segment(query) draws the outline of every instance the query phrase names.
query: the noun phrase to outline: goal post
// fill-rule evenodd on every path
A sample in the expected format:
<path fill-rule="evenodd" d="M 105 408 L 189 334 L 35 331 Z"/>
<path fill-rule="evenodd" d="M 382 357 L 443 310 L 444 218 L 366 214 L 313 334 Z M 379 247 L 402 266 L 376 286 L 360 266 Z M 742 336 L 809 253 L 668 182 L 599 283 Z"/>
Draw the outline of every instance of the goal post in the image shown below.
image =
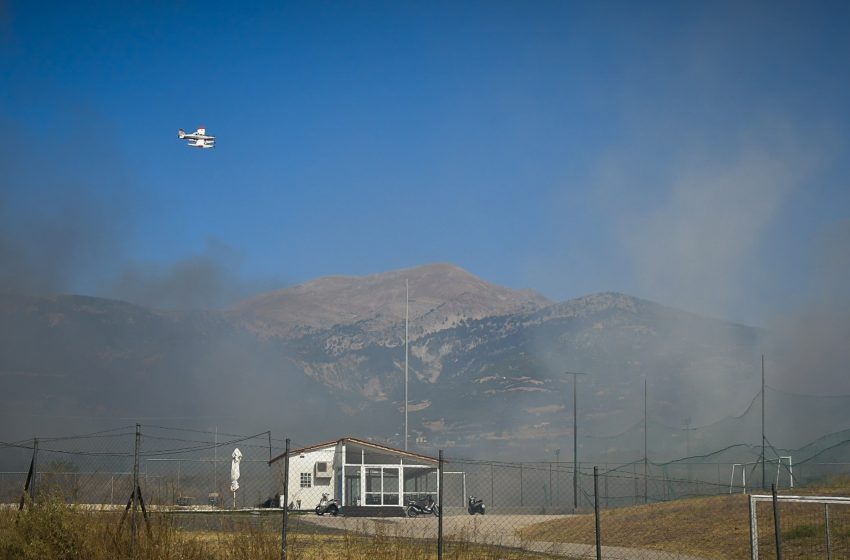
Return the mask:
<path fill-rule="evenodd" d="M 746 473 L 747 467 L 760 464 L 761 460 L 756 462 L 740 463 L 732 463 L 729 490 L 729 494 L 733 493 L 735 488 L 740 488 L 742 493 L 747 493 L 747 477 Z M 779 489 L 783 471 L 787 474 L 788 486 L 794 489 L 794 482 L 792 456 L 788 455 L 766 460 L 765 463 L 770 464 L 776 463 L 776 471 L 774 479 L 775 486 Z M 735 479 L 738 469 L 740 469 L 740 486 L 735 486 Z M 768 482 L 764 481 L 765 485 Z"/>
<path fill-rule="evenodd" d="M 832 530 L 830 526 L 830 511 L 837 509 L 842 510 L 842 517 L 847 515 L 850 507 L 850 497 L 820 496 L 784 496 L 776 495 L 777 505 L 786 504 L 797 504 L 802 506 L 784 511 L 781 516 L 781 531 L 796 532 L 800 538 L 810 532 L 813 526 L 817 529 L 810 538 L 814 540 L 808 543 L 808 551 L 816 557 L 833 558 Z M 763 507 L 762 512 L 764 519 L 760 523 L 758 502 L 772 502 L 773 495 L 750 495 L 749 500 L 751 560 L 759 560 L 760 536 L 760 526 L 765 525 L 767 535 L 771 536 L 781 543 L 782 535 L 774 532 L 773 513 L 766 514 Z M 823 550 L 824 556 L 819 556 L 819 550 Z M 818 530 L 822 526 L 822 531 Z"/>
<path fill-rule="evenodd" d="M 741 483 L 740 488 L 742 489 L 742 493 L 747 493 L 746 474 L 746 468 L 747 463 L 733 463 L 732 468 L 729 490 L 729 494 L 733 493 L 734 482 L 736 470 L 739 467 L 741 471 Z"/>

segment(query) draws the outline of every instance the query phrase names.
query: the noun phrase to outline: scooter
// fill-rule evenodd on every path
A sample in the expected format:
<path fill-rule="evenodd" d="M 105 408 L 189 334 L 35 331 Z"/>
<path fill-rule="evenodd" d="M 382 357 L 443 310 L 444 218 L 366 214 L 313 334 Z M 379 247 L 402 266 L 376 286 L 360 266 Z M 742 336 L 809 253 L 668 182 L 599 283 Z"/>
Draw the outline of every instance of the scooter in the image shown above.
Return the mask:
<path fill-rule="evenodd" d="M 429 495 L 427 499 L 423 500 L 410 500 L 408 503 L 407 512 L 407 516 L 413 518 L 419 515 L 430 515 L 432 514 L 438 518 L 440 514 L 439 507 L 433 502 L 433 498 Z"/>
<path fill-rule="evenodd" d="M 337 499 L 333 498 L 329 499 L 327 494 L 323 493 L 319 504 L 316 506 L 315 511 L 317 515 L 322 516 L 326 513 L 328 513 L 332 516 L 338 515 L 339 511 L 339 504 Z"/>
<path fill-rule="evenodd" d="M 468 513 L 471 515 L 475 515 L 476 513 L 485 514 L 485 506 L 482 499 L 473 496 L 469 496 L 468 501 Z"/>

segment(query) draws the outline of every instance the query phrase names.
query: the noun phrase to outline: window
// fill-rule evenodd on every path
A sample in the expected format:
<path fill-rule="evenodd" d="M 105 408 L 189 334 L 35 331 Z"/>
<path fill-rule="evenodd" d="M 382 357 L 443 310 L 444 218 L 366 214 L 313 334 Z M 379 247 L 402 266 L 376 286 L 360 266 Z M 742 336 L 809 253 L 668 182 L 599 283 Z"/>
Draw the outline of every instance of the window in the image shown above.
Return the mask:
<path fill-rule="evenodd" d="M 300 473 L 300 488 L 312 488 L 312 473 Z"/>

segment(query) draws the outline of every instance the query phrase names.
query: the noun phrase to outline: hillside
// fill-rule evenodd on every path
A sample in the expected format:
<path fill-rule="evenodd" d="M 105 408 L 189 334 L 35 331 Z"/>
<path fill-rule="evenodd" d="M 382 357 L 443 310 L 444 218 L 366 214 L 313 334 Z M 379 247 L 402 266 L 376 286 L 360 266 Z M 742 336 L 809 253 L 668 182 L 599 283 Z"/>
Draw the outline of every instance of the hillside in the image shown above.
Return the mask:
<path fill-rule="evenodd" d="M 6 417 L 33 419 L 5 424 L 9 430 L 31 435 L 38 421 L 48 430 L 64 419 L 111 422 L 138 417 L 191 421 L 203 426 L 227 424 L 249 431 L 284 431 L 304 442 L 349 433 L 399 444 L 404 380 L 404 279 L 411 285 L 410 433 L 422 449 L 453 447 L 465 453 L 548 456 L 572 437 L 572 386 L 564 370 L 589 372 L 578 382 L 583 452 L 615 461 L 641 455 L 643 437 L 628 427 L 642 425 L 644 379 L 649 383 L 653 422 L 672 426 L 671 436 L 655 449 L 656 455 L 675 457 L 685 454 L 680 425 L 689 416 L 695 425 L 744 410 L 758 387 L 758 332 L 749 327 L 705 318 L 622 294 L 602 293 L 554 304 L 533 293 L 494 286 L 452 265 L 432 265 L 370 276 L 325 278 L 255 297 L 224 312 L 165 312 L 104 299 L 73 296 L 42 298 L 7 295 L 0 297 L 0 404 Z M 732 433 L 693 442 L 705 450 Z"/>

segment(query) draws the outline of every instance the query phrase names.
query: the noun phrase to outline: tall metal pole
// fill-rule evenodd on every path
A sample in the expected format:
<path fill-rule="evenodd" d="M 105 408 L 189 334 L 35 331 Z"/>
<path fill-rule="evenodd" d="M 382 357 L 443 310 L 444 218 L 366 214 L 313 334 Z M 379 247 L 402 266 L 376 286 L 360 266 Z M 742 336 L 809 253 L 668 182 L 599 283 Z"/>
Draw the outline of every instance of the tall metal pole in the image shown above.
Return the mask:
<path fill-rule="evenodd" d="M 288 526 L 289 492 L 289 478 L 290 456 L 290 439 L 286 437 L 285 444 L 284 467 L 283 507 L 282 524 L 281 560 L 287 560 L 287 534 Z"/>
<path fill-rule="evenodd" d="M 136 424 L 133 475 L 132 503 L 131 522 L 131 558 L 136 559 L 136 554 L 138 529 L 137 522 L 137 512 L 139 500 L 139 496 L 138 492 L 139 486 L 139 463 L 140 441 L 141 432 L 140 429 L 140 424 Z"/>
<path fill-rule="evenodd" d="M 437 552 L 438 560 L 443 560 L 443 518 L 444 514 L 443 491 L 444 458 L 442 449 L 440 449 L 438 453 L 438 506 L 438 543 Z"/>
<path fill-rule="evenodd" d="M 647 434 L 647 381 L 645 378 L 644 383 L 644 503 L 647 504 L 647 491 L 648 481 L 647 477 L 648 473 L 648 460 L 647 443 L 648 439 Z"/>
<path fill-rule="evenodd" d="M 762 386 L 761 390 L 762 410 L 762 485 L 763 489 L 766 489 L 766 481 L 765 464 L 766 460 L 765 435 L 765 378 L 764 355 L 763 353 L 761 358 L 762 374 Z"/>
<path fill-rule="evenodd" d="M 583 372 L 576 372 L 568 371 L 564 374 L 573 376 L 573 386 L 574 438 L 574 453 L 573 457 L 574 477 L 573 492 L 574 498 L 574 513 L 578 511 L 578 467 L 577 444 L 577 432 L 578 428 L 577 423 L 577 375 L 588 375 Z"/>
<path fill-rule="evenodd" d="M 595 525 L 596 559 L 602 560 L 600 523 L 599 503 L 598 480 L 598 467 L 594 465 L 594 503 Z"/>
<path fill-rule="evenodd" d="M 578 511 L 578 468 L 577 445 L 577 376 L 573 374 L 573 398 L 574 420 L 574 513 Z"/>
<path fill-rule="evenodd" d="M 406 289 L 405 322 L 405 380 L 404 385 L 405 389 L 404 393 L 405 397 L 404 410 L 404 450 L 408 451 L 408 367 L 409 355 L 408 351 L 409 345 L 409 280 L 405 279 Z"/>

